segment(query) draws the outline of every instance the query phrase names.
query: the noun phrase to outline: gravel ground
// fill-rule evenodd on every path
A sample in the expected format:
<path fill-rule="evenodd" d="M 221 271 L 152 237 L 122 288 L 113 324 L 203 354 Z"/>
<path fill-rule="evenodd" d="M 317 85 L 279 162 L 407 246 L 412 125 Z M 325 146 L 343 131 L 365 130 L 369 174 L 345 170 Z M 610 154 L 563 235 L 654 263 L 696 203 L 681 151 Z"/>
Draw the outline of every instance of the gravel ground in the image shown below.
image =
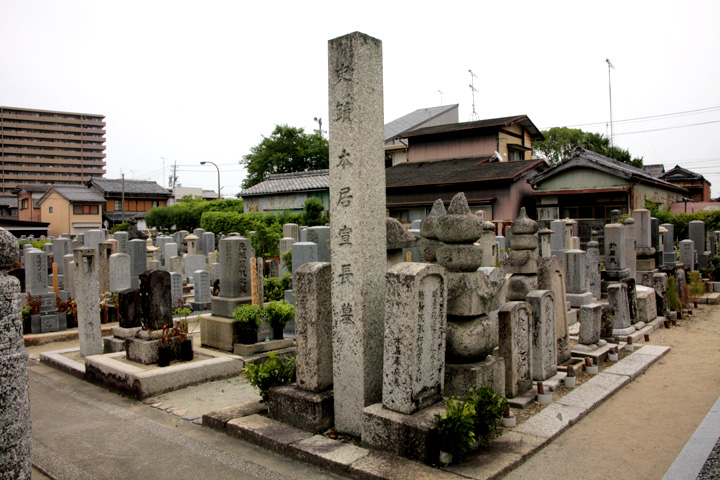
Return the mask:
<path fill-rule="evenodd" d="M 703 480 L 720 479 L 720 441 L 719 439 L 714 448 L 703 467 L 698 476 L 698 480 Z"/>

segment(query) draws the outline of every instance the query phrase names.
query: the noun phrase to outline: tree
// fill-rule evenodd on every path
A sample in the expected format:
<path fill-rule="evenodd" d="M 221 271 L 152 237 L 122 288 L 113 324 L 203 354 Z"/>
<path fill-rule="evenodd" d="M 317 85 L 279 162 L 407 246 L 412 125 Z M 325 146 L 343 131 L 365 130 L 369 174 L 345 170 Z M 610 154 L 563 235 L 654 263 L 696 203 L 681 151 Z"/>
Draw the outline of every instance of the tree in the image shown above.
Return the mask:
<path fill-rule="evenodd" d="M 643 167 L 643 157 L 632 157 L 629 151 L 615 145 L 611 148 L 610 139 L 601 134 L 563 127 L 555 127 L 541 133 L 547 138 L 543 141 L 533 142 L 533 150 L 535 154 L 546 158 L 551 165 L 553 165 L 571 157 L 575 148 L 578 146 L 639 168 Z"/>
<path fill-rule="evenodd" d="M 292 127 L 285 125 L 277 125 L 270 136 L 265 138 L 257 145 L 251 148 L 251 153 L 244 156 L 240 163 L 247 168 L 248 175 L 242 184 L 242 188 L 246 189 L 265 180 L 270 174 L 289 173 L 325 169 L 329 168 L 329 150 L 328 141 L 317 131 L 311 134 L 304 133 L 304 129 Z"/>
<path fill-rule="evenodd" d="M 321 200 L 316 197 L 308 197 L 303 204 L 304 212 L 303 219 L 305 226 L 319 226 L 324 225 L 328 222 L 328 218 L 324 214 L 324 206 Z"/>

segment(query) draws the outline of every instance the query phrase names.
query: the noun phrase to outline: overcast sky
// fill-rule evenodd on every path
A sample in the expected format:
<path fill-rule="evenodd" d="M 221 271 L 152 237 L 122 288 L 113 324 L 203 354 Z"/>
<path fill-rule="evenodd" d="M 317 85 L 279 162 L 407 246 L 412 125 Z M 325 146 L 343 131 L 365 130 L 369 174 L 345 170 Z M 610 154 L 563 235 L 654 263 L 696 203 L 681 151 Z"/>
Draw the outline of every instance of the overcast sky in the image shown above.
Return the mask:
<path fill-rule="evenodd" d="M 460 103 L 460 121 L 470 121 L 472 102 L 469 69 L 475 73 L 475 109 L 480 119 L 526 113 L 538 128 L 573 126 L 602 133 L 609 132 L 608 57 L 612 63 L 612 90 L 615 143 L 650 164 L 679 165 L 702 174 L 713 183 L 712 196 L 720 196 L 720 3 L 716 1 L 571 1 L 363 2 L 120 1 L 0 0 L 0 105 L 106 115 L 107 178 L 152 179 L 167 187 L 172 164 L 177 164 L 180 185 L 217 189 L 217 172 L 211 165 L 199 166 L 200 161 L 212 161 L 220 166 L 223 196 L 236 195 L 246 174 L 237 162 L 279 123 L 316 130 L 315 116 L 323 119 L 323 130 L 327 130 L 327 40 L 358 30 L 383 41 L 385 123 L 420 108 Z"/>

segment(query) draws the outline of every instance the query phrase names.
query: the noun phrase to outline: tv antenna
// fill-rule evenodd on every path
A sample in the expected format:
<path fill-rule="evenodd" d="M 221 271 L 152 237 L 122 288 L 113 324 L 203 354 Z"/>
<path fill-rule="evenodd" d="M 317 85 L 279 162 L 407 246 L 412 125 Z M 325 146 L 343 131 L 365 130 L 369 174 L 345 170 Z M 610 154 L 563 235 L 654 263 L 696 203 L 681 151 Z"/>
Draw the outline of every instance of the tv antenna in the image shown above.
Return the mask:
<path fill-rule="evenodd" d="M 443 104 L 443 96 L 444 92 L 442 92 L 442 91 L 438 89 L 438 93 L 439 91 L 441 101 L 440 102 L 440 106 L 444 105 Z"/>
<path fill-rule="evenodd" d="M 610 118 L 610 134 L 611 158 L 614 158 L 614 144 L 613 139 L 614 139 L 612 111 L 612 104 L 611 81 L 611 69 L 616 68 L 612 64 L 608 58 L 606 58 L 606 62 L 608 66 L 608 76 L 609 96 Z"/>
<path fill-rule="evenodd" d="M 468 86 L 471 88 L 472 96 L 472 112 L 470 116 L 470 121 L 472 121 L 479 120 L 479 116 L 476 111 L 475 106 L 475 92 L 479 92 L 475 89 L 474 84 L 474 78 L 478 78 L 469 68 L 468 72 L 470 73 L 471 77 L 471 84 Z"/>

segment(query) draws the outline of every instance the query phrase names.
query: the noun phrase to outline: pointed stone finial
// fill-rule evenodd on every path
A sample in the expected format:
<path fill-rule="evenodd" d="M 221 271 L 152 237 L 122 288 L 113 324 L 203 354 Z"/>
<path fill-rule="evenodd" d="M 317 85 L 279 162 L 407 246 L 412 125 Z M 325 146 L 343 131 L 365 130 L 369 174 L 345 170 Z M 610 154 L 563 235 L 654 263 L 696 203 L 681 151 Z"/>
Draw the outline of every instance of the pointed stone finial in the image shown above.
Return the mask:
<path fill-rule="evenodd" d="M 450 215 L 471 215 L 472 213 L 469 207 L 464 193 L 460 192 L 454 196 L 450 204 L 449 208 L 447 212 Z"/>
<path fill-rule="evenodd" d="M 538 226 L 537 222 L 529 218 L 526 213 L 525 207 L 521 207 L 520 211 L 518 216 L 512 224 L 511 228 L 511 232 L 515 235 L 524 234 L 535 234 L 538 230 Z"/>
<path fill-rule="evenodd" d="M 443 201 L 441 199 L 437 199 L 434 203 L 430 213 L 426 218 L 421 221 L 420 229 L 422 238 L 436 239 L 435 226 L 438 218 L 447 214 Z"/>

